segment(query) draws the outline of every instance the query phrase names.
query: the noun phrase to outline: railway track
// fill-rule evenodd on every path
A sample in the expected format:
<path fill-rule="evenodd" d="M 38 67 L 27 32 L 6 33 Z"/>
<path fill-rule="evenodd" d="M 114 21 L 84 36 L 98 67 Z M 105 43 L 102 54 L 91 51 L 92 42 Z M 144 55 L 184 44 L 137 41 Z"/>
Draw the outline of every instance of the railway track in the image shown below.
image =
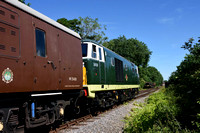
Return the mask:
<path fill-rule="evenodd" d="M 71 129 L 76 129 L 80 126 L 87 125 L 84 123 L 83 125 L 83 122 L 92 122 L 96 120 L 96 119 L 100 119 L 100 114 L 106 113 L 112 110 L 121 106 L 123 106 L 123 104 L 119 104 L 121 105 L 116 105 L 102 112 L 98 112 L 97 116 L 93 116 L 92 114 L 89 114 L 80 118 L 72 120 L 61 125 L 57 128 L 53 130 L 52 130 L 48 133 L 57 133 L 62 130 Z M 139 94 L 136 95 L 134 99 L 138 99 L 142 97 L 144 97 L 158 90 L 160 88 L 152 88 L 154 89 L 142 90 L 141 90 Z"/>

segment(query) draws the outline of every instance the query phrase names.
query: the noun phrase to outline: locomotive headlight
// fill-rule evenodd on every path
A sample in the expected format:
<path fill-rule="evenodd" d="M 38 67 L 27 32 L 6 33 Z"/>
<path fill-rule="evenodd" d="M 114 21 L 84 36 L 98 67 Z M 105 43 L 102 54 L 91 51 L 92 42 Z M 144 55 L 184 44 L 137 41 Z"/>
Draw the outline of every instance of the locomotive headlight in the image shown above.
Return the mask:
<path fill-rule="evenodd" d="M 62 108 L 61 107 L 59 112 L 62 117 L 64 114 L 64 109 Z"/>
<path fill-rule="evenodd" d="M 3 131 L 3 124 L 4 123 L 0 122 L 0 131 Z"/>

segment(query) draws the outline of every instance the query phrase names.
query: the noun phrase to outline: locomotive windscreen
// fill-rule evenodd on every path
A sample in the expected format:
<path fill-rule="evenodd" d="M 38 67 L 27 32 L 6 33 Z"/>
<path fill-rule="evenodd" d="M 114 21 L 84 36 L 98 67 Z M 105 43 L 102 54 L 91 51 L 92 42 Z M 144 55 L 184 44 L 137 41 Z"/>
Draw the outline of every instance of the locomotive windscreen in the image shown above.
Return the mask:
<path fill-rule="evenodd" d="M 84 43 L 82 43 L 82 57 L 87 57 L 87 54 L 88 44 Z"/>

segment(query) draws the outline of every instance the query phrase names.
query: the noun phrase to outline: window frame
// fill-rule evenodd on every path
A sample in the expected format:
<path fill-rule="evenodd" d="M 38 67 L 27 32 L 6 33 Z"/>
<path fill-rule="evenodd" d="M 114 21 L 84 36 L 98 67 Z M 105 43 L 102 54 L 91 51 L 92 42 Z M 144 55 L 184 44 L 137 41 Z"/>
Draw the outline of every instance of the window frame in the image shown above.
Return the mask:
<path fill-rule="evenodd" d="M 92 44 L 92 58 L 97 59 L 97 49 L 96 45 Z M 95 46 L 95 50 L 94 52 L 94 48 Z M 95 56 L 96 57 L 93 56 L 94 54 Z"/>
<path fill-rule="evenodd" d="M 82 58 L 87 58 L 88 56 L 88 55 L 89 49 L 88 51 L 89 47 L 88 49 L 88 43 L 81 43 L 82 53 Z M 86 45 L 87 49 L 86 47 L 86 56 L 83 56 L 83 49 L 82 45 Z"/>
<path fill-rule="evenodd" d="M 99 47 L 99 60 L 102 61 L 103 60 L 102 53 L 102 49 L 103 48 Z"/>
<path fill-rule="evenodd" d="M 35 37 L 36 51 L 36 55 L 39 57 L 43 57 L 43 58 L 47 57 L 47 47 L 46 34 L 45 30 L 44 30 L 40 28 L 36 27 L 35 30 Z M 44 56 L 43 56 L 40 54 L 38 54 L 38 47 L 39 49 L 37 42 L 37 36 L 36 31 L 39 31 L 45 33 L 43 34 L 44 36 L 44 51 L 41 52 L 44 52 Z"/>
<path fill-rule="evenodd" d="M 111 65 L 114 66 L 115 66 L 115 58 L 113 57 L 111 57 Z"/>

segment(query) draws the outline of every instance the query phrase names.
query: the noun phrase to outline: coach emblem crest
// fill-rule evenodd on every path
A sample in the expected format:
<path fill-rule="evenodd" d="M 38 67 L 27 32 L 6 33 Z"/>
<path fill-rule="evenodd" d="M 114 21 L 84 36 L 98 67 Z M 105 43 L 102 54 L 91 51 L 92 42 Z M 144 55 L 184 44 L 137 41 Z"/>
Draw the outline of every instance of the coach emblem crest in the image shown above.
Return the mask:
<path fill-rule="evenodd" d="M 13 72 L 8 68 L 4 70 L 2 74 L 2 81 L 6 82 L 4 83 L 9 83 L 13 81 Z"/>

